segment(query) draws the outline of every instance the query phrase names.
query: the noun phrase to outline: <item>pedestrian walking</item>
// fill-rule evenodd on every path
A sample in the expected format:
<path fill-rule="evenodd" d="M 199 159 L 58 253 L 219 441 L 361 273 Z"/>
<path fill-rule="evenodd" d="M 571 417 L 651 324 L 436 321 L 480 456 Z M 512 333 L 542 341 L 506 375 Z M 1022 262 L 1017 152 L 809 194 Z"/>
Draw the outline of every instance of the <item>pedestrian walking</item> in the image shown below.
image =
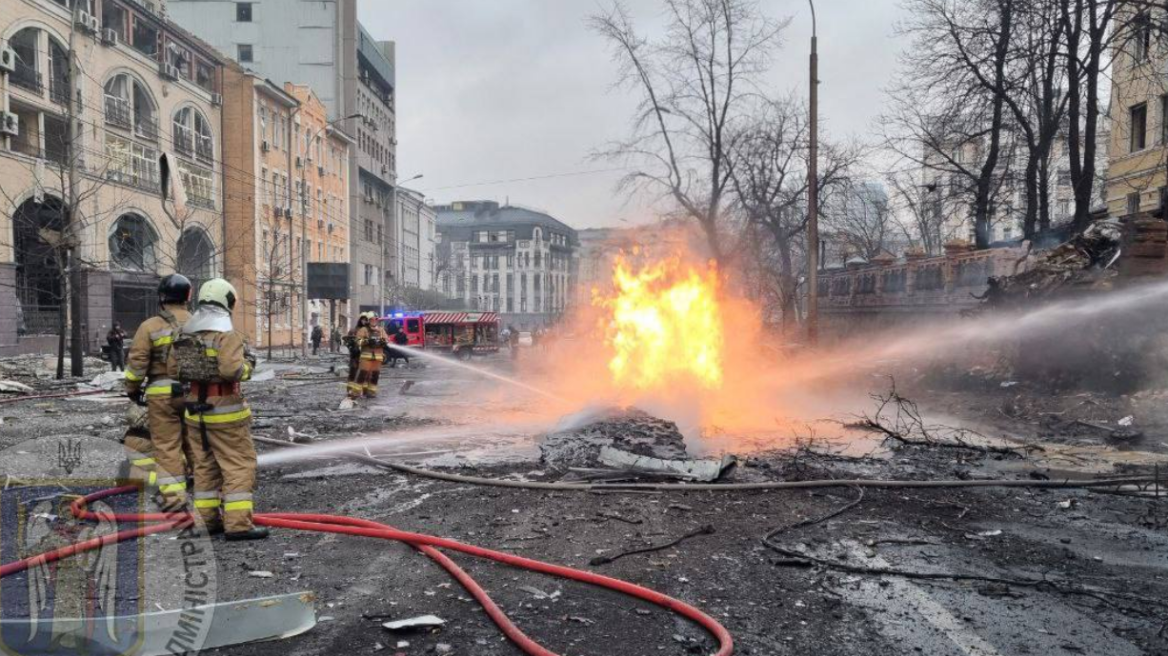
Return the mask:
<path fill-rule="evenodd" d="M 335 325 L 333 325 L 330 331 L 330 352 L 337 352 L 341 346 L 342 336 L 339 327 Z"/>
<path fill-rule="evenodd" d="M 323 332 L 320 325 L 315 325 L 311 333 L 311 338 L 313 349 L 313 355 L 316 356 L 323 338 Z"/>
<path fill-rule="evenodd" d="M 125 352 L 124 343 L 127 336 L 118 322 L 115 322 L 112 327 L 108 332 L 106 337 L 110 355 L 111 371 L 125 371 Z"/>

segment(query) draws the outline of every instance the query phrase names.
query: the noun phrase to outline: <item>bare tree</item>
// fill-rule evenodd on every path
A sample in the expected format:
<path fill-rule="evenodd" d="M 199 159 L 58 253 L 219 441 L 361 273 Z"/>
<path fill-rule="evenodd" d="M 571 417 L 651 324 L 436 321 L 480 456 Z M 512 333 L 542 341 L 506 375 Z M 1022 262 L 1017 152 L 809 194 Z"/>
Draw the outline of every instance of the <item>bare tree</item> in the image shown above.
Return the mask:
<path fill-rule="evenodd" d="M 783 324 L 788 327 L 795 321 L 799 286 L 799 272 L 804 268 L 806 243 L 809 141 L 807 113 L 802 103 L 785 100 L 764 104 L 747 127 L 736 137 L 731 179 L 737 205 L 748 227 L 743 233 L 748 244 L 764 234 L 768 239 L 766 247 L 757 246 L 751 251 L 756 260 L 774 260 L 775 291 L 778 295 Z M 821 139 L 818 180 L 821 215 L 829 204 L 824 201 L 841 186 L 862 154 L 855 145 L 838 146 Z"/>
<path fill-rule="evenodd" d="M 1011 148 L 1006 102 L 1011 45 L 1016 29 L 1017 0 L 907 0 L 912 17 L 899 30 L 912 41 L 902 56 L 904 82 L 889 94 L 894 110 L 884 121 L 894 132 L 887 141 L 900 156 L 947 177 L 952 185 L 968 195 L 978 248 L 989 247 L 995 205 L 1009 176 Z"/>
<path fill-rule="evenodd" d="M 637 169 L 622 180 L 623 190 L 645 189 L 669 198 L 680 208 L 680 214 L 700 224 L 712 256 L 721 263 L 732 251 L 724 211 L 732 175 L 732 159 L 741 120 L 751 111 L 762 75 L 766 72 L 786 22 L 767 19 L 754 0 L 663 0 L 667 23 L 664 35 L 653 42 L 637 31 L 625 7 L 619 2 L 591 19 L 591 27 L 612 46 L 615 59 L 621 66 L 620 83 L 636 89 L 641 98 L 630 139 L 610 146 L 601 156 L 630 162 Z"/>
<path fill-rule="evenodd" d="M 952 236 L 945 233 L 944 224 L 942 189 L 939 185 L 922 185 L 916 170 L 908 171 L 891 170 L 886 177 L 886 181 L 891 191 L 890 200 L 891 211 L 897 228 L 906 242 L 911 246 L 920 248 L 927 255 L 940 255 L 945 240 Z"/>
<path fill-rule="evenodd" d="M 894 228 L 890 198 L 883 185 L 872 181 L 859 181 L 848 179 L 841 182 L 840 187 L 834 195 L 834 201 L 826 216 L 826 226 L 842 240 L 848 251 L 869 260 L 885 251 Z"/>

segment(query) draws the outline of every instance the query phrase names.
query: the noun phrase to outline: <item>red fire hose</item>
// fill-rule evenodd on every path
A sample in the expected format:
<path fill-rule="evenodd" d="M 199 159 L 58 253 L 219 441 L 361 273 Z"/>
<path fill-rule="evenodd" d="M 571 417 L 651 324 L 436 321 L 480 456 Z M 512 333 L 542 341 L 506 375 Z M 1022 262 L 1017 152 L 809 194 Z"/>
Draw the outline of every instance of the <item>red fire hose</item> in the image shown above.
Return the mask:
<path fill-rule="evenodd" d="M 524 569 L 599 586 L 647 601 L 694 621 L 716 637 L 720 647 L 714 656 L 729 656 L 733 650 L 733 640 L 728 631 L 715 620 L 698 609 L 666 595 L 625 581 L 437 537 L 403 531 L 370 520 L 321 514 L 269 513 L 255 515 L 256 524 L 274 527 L 377 538 L 402 542 L 417 548 L 448 571 L 478 602 L 507 637 L 530 656 L 558 656 L 531 639 L 514 624 L 474 579 L 437 548 L 448 549 Z M 189 514 L 144 513 L 140 514 L 101 514 L 101 518 L 132 522 L 158 522 L 85 541 L 0 566 L 0 578 L 29 568 L 42 562 L 52 562 L 109 544 L 186 527 L 194 522 Z M 87 503 L 120 494 L 139 491 L 136 486 L 126 486 L 97 492 L 78 499 L 71 506 L 72 514 L 79 519 L 93 520 L 100 515 L 87 509 Z"/>

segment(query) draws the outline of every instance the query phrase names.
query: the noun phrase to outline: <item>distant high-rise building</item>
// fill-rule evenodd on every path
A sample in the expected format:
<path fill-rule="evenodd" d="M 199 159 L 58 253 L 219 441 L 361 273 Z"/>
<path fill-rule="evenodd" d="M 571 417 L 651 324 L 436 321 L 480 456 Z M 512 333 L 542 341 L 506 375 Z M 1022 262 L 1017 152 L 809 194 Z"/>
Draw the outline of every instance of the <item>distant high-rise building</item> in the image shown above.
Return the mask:
<path fill-rule="evenodd" d="M 402 259 L 401 227 L 394 211 L 397 188 L 395 81 L 395 51 L 393 42 L 375 40 L 357 20 L 357 0 L 336 0 L 329 2 L 303 2 L 299 0 L 265 0 L 261 2 L 241 2 L 222 0 L 169 0 L 170 16 L 249 69 L 280 84 L 287 80 L 310 87 L 327 109 L 330 120 L 338 121 L 357 143 L 350 150 L 349 181 L 351 284 L 355 311 L 378 309 L 389 300 L 386 293 L 401 283 Z"/>

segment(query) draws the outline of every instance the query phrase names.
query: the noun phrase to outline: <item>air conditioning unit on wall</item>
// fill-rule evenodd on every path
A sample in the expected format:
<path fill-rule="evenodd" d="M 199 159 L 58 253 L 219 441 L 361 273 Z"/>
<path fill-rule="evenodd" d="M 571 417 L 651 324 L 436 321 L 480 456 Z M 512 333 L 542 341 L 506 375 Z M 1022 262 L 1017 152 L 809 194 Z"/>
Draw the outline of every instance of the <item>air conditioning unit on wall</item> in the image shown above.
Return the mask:
<path fill-rule="evenodd" d="M 86 12 L 82 11 L 77 14 L 76 26 L 84 32 L 92 34 L 98 31 L 99 24 L 96 17 L 92 16 Z"/>
<path fill-rule="evenodd" d="M 223 98 L 222 94 L 216 93 L 211 93 L 211 102 L 213 106 L 223 106 Z"/>
<path fill-rule="evenodd" d="M 15 137 L 19 135 L 19 118 L 15 113 L 9 112 L 0 112 L 0 134 L 3 134 Z"/>
<path fill-rule="evenodd" d="M 16 53 L 12 48 L 6 47 L 0 47 L 0 71 L 13 72 L 15 71 L 16 63 Z"/>
<path fill-rule="evenodd" d="M 101 40 L 104 45 L 111 46 L 116 46 L 118 42 L 118 32 L 112 28 L 104 28 L 101 33 Z"/>

